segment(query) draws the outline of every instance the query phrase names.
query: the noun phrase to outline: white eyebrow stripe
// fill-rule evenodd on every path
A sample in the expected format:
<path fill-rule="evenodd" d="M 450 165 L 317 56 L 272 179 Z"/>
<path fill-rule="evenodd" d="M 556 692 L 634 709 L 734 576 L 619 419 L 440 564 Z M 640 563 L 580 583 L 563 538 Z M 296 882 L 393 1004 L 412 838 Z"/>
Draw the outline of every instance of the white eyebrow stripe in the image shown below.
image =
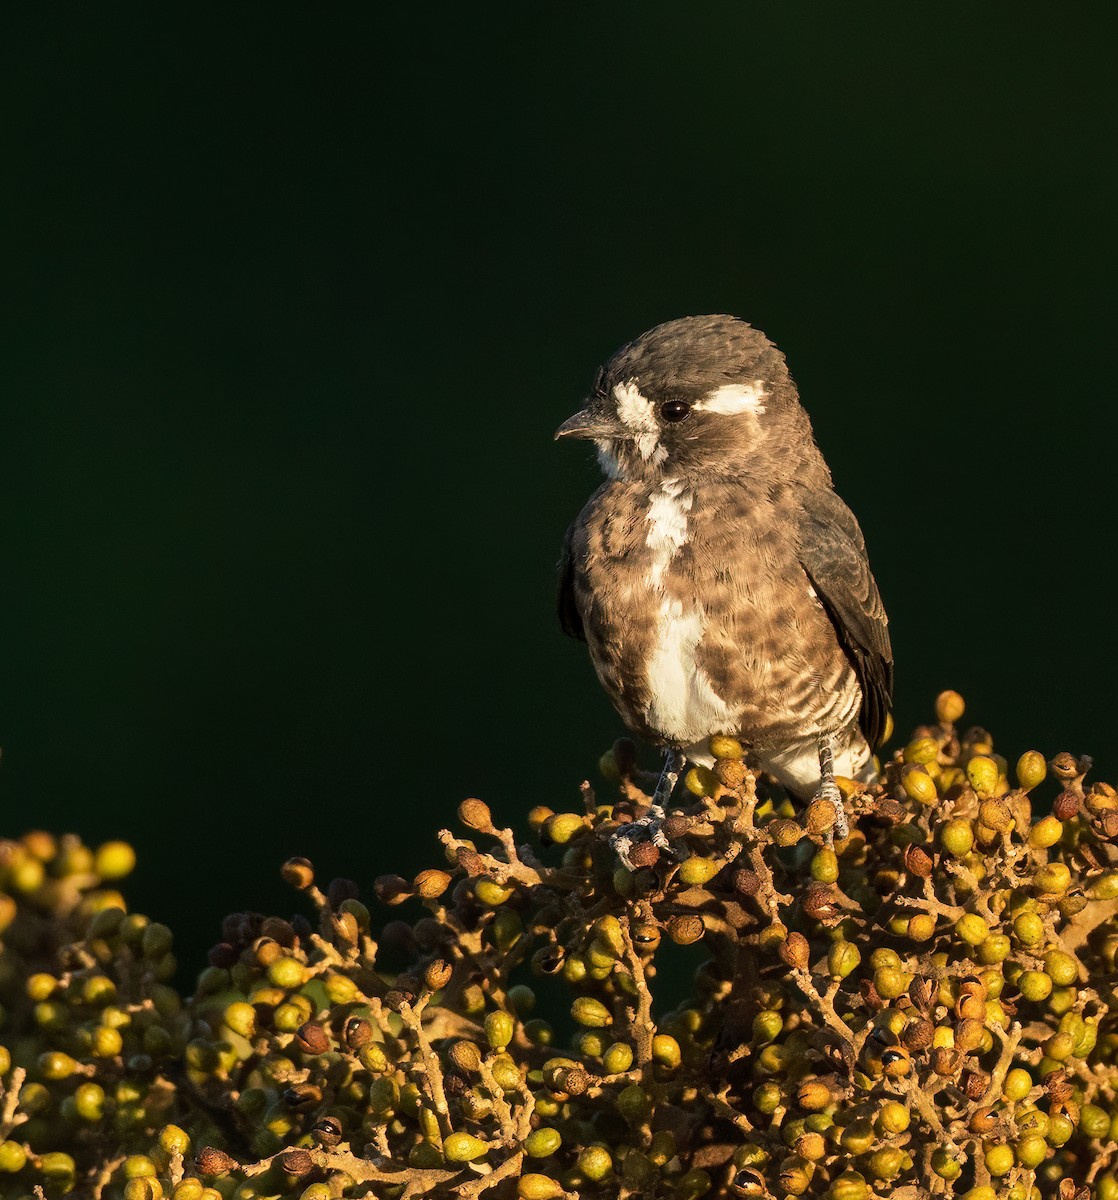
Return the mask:
<path fill-rule="evenodd" d="M 762 414 L 767 410 L 763 402 L 768 393 L 764 389 L 762 380 L 758 379 L 749 384 L 728 384 L 721 386 L 693 405 L 694 410 L 713 412 L 728 415 L 736 415 L 744 413 Z"/>

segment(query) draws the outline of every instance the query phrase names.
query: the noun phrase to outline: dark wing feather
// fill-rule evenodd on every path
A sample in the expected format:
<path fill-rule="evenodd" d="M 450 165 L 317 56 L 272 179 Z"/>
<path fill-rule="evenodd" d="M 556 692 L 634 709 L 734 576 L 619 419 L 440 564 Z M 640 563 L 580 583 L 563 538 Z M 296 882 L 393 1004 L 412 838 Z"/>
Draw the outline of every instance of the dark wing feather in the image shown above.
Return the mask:
<path fill-rule="evenodd" d="M 800 529 L 799 559 L 836 629 L 840 641 L 857 674 L 862 693 L 860 725 L 871 748 L 876 746 L 883 732 L 892 700 L 893 682 L 893 658 L 883 604 L 870 568 L 862 534 L 854 515 L 831 489 L 819 489 L 803 493 Z"/>
<path fill-rule="evenodd" d="M 564 538 L 558 568 L 558 581 L 557 606 L 560 625 L 566 634 L 581 641 L 586 641 L 582 619 L 577 607 L 574 592 L 574 570 L 573 543 L 574 525 L 568 528 Z"/>

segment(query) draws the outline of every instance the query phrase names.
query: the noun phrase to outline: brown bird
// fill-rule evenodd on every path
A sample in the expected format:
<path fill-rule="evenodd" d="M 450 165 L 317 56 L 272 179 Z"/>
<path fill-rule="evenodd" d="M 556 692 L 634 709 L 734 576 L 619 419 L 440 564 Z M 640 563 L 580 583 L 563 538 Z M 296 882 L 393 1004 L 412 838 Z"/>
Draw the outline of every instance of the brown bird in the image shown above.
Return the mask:
<path fill-rule="evenodd" d="M 709 737 L 726 734 L 742 740 L 756 766 L 774 776 L 798 798 L 826 795 L 843 813 L 834 774 L 867 779 L 891 703 L 893 668 L 887 621 L 857 521 L 838 496 L 782 354 L 760 331 L 730 315 L 683 318 L 658 326 L 619 350 L 599 371 L 587 406 L 561 425 L 555 436 L 591 439 L 606 477 L 566 534 L 560 566 L 559 613 L 565 632 L 586 642 L 598 677 L 628 728 L 666 750 L 665 766 L 643 834 L 665 844 L 657 822 L 685 761 L 710 764 Z M 623 859 L 641 830 L 630 828 L 617 843 Z"/>

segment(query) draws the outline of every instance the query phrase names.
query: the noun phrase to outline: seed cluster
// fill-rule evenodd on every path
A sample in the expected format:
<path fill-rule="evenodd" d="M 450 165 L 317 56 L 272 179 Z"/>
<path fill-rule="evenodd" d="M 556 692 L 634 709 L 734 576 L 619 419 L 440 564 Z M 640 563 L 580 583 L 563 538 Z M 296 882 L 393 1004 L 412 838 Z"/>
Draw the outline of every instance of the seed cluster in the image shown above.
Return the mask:
<path fill-rule="evenodd" d="M 0 1197 L 75 1195 L 136 1200 L 374 1197 L 603 1198 L 795 1197 L 999 1200 L 1118 1200 L 1118 922 L 1118 792 L 1086 782 L 1089 759 L 1026 753 L 1011 768 L 983 729 L 962 730 L 963 700 L 951 691 L 938 697 L 935 718 L 885 763 L 879 785 L 840 781 L 847 834 L 830 799 L 797 806 L 755 776 L 733 738 L 714 739 L 715 767 L 688 772 L 685 797 L 661 825 L 669 848 L 639 837 L 622 867 L 610 839 L 647 809 L 651 784 L 625 740 L 603 757 L 601 796 L 585 784 L 577 811 L 531 810 L 531 845 L 496 825 L 479 799 L 459 806 L 463 834 L 441 833 L 445 862 L 415 876 L 376 879 L 367 907 L 351 880 L 320 887 L 309 861 L 290 859 L 282 874 L 308 901 L 308 914 L 286 920 L 247 912 L 230 915 L 190 998 L 175 992 L 171 931 L 128 910 L 114 883 L 132 867 L 131 850 L 116 842 L 97 851 L 40 833 L 0 845 L 0 1088 Z"/>

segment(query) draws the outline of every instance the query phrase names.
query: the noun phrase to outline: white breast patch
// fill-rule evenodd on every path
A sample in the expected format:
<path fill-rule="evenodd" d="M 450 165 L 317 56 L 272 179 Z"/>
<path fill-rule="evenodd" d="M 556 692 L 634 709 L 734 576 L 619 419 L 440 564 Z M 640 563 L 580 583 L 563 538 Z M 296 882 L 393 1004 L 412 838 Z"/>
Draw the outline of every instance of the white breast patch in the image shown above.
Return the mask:
<path fill-rule="evenodd" d="M 674 742 L 688 744 L 719 732 L 732 731 L 736 726 L 733 714 L 715 693 L 707 676 L 697 664 L 697 650 L 705 630 L 705 615 L 700 605 L 694 603 L 685 610 L 683 601 L 664 595 L 665 579 L 672 560 L 688 540 L 688 518 L 694 495 L 677 479 L 667 479 L 651 498 L 646 516 L 649 527 L 645 542 L 652 554 L 647 580 L 651 598 L 661 596 L 653 651 L 647 668 L 651 698 L 648 716 L 650 726 Z"/>
<path fill-rule="evenodd" d="M 697 663 L 697 652 L 705 627 L 703 614 L 697 607 L 684 611 L 682 601 L 665 597 L 659 611 L 655 648 L 649 663 L 648 678 L 652 696 L 648 718 L 650 726 L 674 742 L 685 745 L 704 739 L 712 734 L 736 730 L 736 718 L 713 689 L 709 679 Z"/>

